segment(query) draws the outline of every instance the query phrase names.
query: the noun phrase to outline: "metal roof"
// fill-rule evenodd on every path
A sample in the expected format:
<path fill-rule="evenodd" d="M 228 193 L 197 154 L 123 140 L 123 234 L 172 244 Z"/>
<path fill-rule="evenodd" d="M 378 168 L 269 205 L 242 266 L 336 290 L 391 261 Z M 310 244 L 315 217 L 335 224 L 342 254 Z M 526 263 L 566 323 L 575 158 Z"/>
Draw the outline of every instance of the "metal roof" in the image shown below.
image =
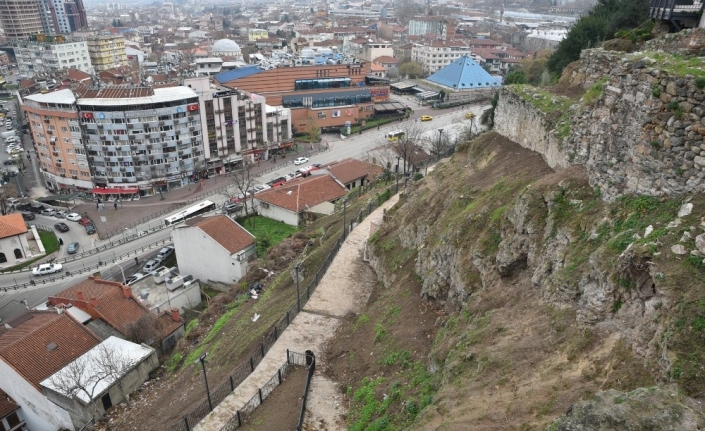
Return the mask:
<path fill-rule="evenodd" d="M 466 90 L 480 88 L 499 87 L 500 83 L 487 72 L 476 62 L 466 55 L 464 55 L 447 66 L 428 77 L 427 80 L 434 83 L 458 90 Z"/>
<path fill-rule="evenodd" d="M 257 66 L 249 66 L 247 67 L 242 67 L 224 72 L 219 73 L 213 76 L 215 80 L 221 83 L 226 83 L 233 80 L 246 77 L 261 72 L 265 70 Z"/>
<path fill-rule="evenodd" d="M 401 81 L 403 82 L 394 83 L 389 86 L 399 90 L 408 89 L 416 86 L 416 83 L 411 82 L 407 81 Z"/>

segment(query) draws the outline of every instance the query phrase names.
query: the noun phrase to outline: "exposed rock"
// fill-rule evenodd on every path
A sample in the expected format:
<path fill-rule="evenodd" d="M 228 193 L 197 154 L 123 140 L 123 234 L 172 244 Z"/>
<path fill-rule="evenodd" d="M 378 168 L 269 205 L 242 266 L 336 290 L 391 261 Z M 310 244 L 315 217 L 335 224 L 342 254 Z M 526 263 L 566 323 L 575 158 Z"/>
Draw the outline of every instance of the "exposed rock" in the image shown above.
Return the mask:
<path fill-rule="evenodd" d="M 705 253 L 705 234 L 701 234 L 695 237 L 695 244 L 697 248 L 700 252 Z"/>
<path fill-rule="evenodd" d="M 565 417 L 558 419 L 546 429 L 556 431 L 643 431 L 647 430 L 670 431 L 697 431 L 705 428 L 705 418 L 704 407 L 697 400 L 681 395 L 677 387 L 651 387 L 637 389 L 631 392 L 624 392 L 613 390 L 598 392 L 592 400 L 579 402 L 570 407 Z"/>
<path fill-rule="evenodd" d="M 671 247 L 671 250 L 674 254 L 679 255 L 684 255 L 688 253 L 688 251 L 684 246 L 680 244 L 676 244 Z"/>
<path fill-rule="evenodd" d="M 650 225 L 645 228 L 644 237 L 646 237 L 653 232 L 654 229 L 652 225 Z"/>
<path fill-rule="evenodd" d="M 691 214 L 692 213 L 693 205 L 692 203 L 684 203 L 680 208 L 677 216 L 680 218 L 685 217 Z"/>

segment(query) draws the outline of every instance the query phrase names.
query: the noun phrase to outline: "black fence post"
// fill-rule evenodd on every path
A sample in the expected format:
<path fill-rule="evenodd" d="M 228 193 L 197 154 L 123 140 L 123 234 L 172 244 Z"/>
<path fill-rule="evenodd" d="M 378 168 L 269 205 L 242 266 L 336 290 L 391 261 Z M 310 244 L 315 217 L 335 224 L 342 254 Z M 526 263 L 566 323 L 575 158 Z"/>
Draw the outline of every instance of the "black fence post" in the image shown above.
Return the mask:
<path fill-rule="evenodd" d="M 249 360 L 250 364 L 251 372 L 255 371 L 254 370 L 254 364 L 253 357 L 250 357 L 250 362 Z"/>
<path fill-rule="evenodd" d="M 278 372 L 278 384 L 281 385 L 282 383 L 281 367 L 280 369 L 279 367 Z"/>
<path fill-rule="evenodd" d="M 233 375 L 229 376 L 229 380 L 231 388 L 231 392 L 233 392 L 235 387 L 234 385 L 234 381 L 232 376 Z"/>
<path fill-rule="evenodd" d="M 259 400 L 259 401 L 261 405 L 263 401 L 262 396 L 262 392 L 260 387 L 258 390 Z"/>
<path fill-rule="evenodd" d="M 190 429 L 188 421 L 188 416 L 184 416 L 184 421 L 186 428 L 187 431 L 190 431 Z"/>
<path fill-rule="evenodd" d="M 238 423 L 238 427 L 242 426 L 241 425 L 241 421 L 240 410 L 237 410 L 236 415 L 237 415 Z"/>
<path fill-rule="evenodd" d="M 264 342 L 262 342 L 260 346 L 260 350 L 262 357 L 263 358 L 265 354 L 264 347 Z"/>
<path fill-rule="evenodd" d="M 276 325 L 274 328 L 274 340 L 277 340 L 278 338 L 278 330 Z"/>

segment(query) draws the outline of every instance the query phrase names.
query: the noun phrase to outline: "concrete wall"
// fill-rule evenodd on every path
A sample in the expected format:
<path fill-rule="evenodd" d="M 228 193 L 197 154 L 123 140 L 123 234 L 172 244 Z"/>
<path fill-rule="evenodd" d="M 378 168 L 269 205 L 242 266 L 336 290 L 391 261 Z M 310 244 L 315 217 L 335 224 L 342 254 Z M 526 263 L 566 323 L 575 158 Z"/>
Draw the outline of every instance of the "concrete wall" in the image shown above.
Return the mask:
<path fill-rule="evenodd" d="M 276 220 L 281 221 L 289 225 L 298 227 L 299 223 L 299 215 L 293 212 L 274 205 L 269 205 L 265 203 L 268 207 L 263 206 L 259 200 L 255 199 L 256 205 L 258 209 L 258 213 L 263 216 L 269 218 Z"/>
<path fill-rule="evenodd" d="M 21 408 L 28 428 L 29 430 L 52 431 L 58 430 L 64 428 L 69 429 L 73 428 L 71 419 L 69 413 L 52 402 L 42 393 L 35 388 L 20 375 L 8 364 L 0 359 L 0 389 L 4 390 L 8 395 L 12 397 Z"/>
<path fill-rule="evenodd" d="M 1 239 L 0 240 L 0 252 L 5 254 L 7 261 L 7 263 L 2 264 L 8 266 L 20 263 L 25 260 L 28 256 L 32 256 L 33 254 L 29 249 L 29 244 L 27 240 L 27 233 Z M 16 258 L 14 252 L 15 249 L 19 249 L 22 254 L 21 258 Z M 34 254 L 37 254 L 35 250 Z"/>
<path fill-rule="evenodd" d="M 181 274 L 192 274 L 194 278 L 203 281 L 211 280 L 229 284 L 237 282 L 246 272 L 241 265 L 229 252 L 198 228 L 182 227 L 174 230 L 172 235 Z"/>

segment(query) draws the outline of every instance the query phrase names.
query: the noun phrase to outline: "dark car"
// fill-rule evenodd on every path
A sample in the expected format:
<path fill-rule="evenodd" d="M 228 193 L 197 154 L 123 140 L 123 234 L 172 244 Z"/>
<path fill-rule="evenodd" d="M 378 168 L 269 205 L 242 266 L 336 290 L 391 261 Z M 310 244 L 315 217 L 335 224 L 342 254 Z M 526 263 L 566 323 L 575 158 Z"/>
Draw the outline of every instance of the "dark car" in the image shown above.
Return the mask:
<path fill-rule="evenodd" d="M 226 202 L 223 206 L 223 213 L 228 214 L 241 211 L 243 209 L 243 205 L 238 203 L 228 202 Z"/>
<path fill-rule="evenodd" d="M 34 220 L 36 217 L 34 213 L 28 212 L 22 212 L 22 216 L 24 220 Z"/>
<path fill-rule="evenodd" d="M 28 212 L 31 210 L 32 205 L 29 203 L 22 203 L 17 205 L 16 206 L 15 208 L 17 211 Z"/>
<path fill-rule="evenodd" d="M 83 226 L 93 225 L 90 219 L 86 217 L 84 217 L 79 220 L 78 221 L 77 223 Z"/>
<path fill-rule="evenodd" d="M 79 243 L 77 242 L 72 242 L 68 244 L 67 249 L 67 253 L 69 254 L 73 254 L 77 253 L 79 247 Z"/>
<path fill-rule="evenodd" d="M 33 213 L 38 214 L 42 212 L 46 207 L 44 205 L 38 204 L 32 204 L 30 207 L 29 211 Z"/>
<path fill-rule="evenodd" d="M 92 234 L 96 233 L 96 230 L 93 224 L 89 224 L 85 226 L 87 234 Z"/>
<path fill-rule="evenodd" d="M 278 177 L 266 183 L 273 188 L 282 185 L 287 181 L 285 177 Z"/>
<path fill-rule="evenodd" d="M 54 228 L 61 232 L 65 232 L 69 231 L 69 228 L 67 224 L 62 222 L 54 224 Z"/>

